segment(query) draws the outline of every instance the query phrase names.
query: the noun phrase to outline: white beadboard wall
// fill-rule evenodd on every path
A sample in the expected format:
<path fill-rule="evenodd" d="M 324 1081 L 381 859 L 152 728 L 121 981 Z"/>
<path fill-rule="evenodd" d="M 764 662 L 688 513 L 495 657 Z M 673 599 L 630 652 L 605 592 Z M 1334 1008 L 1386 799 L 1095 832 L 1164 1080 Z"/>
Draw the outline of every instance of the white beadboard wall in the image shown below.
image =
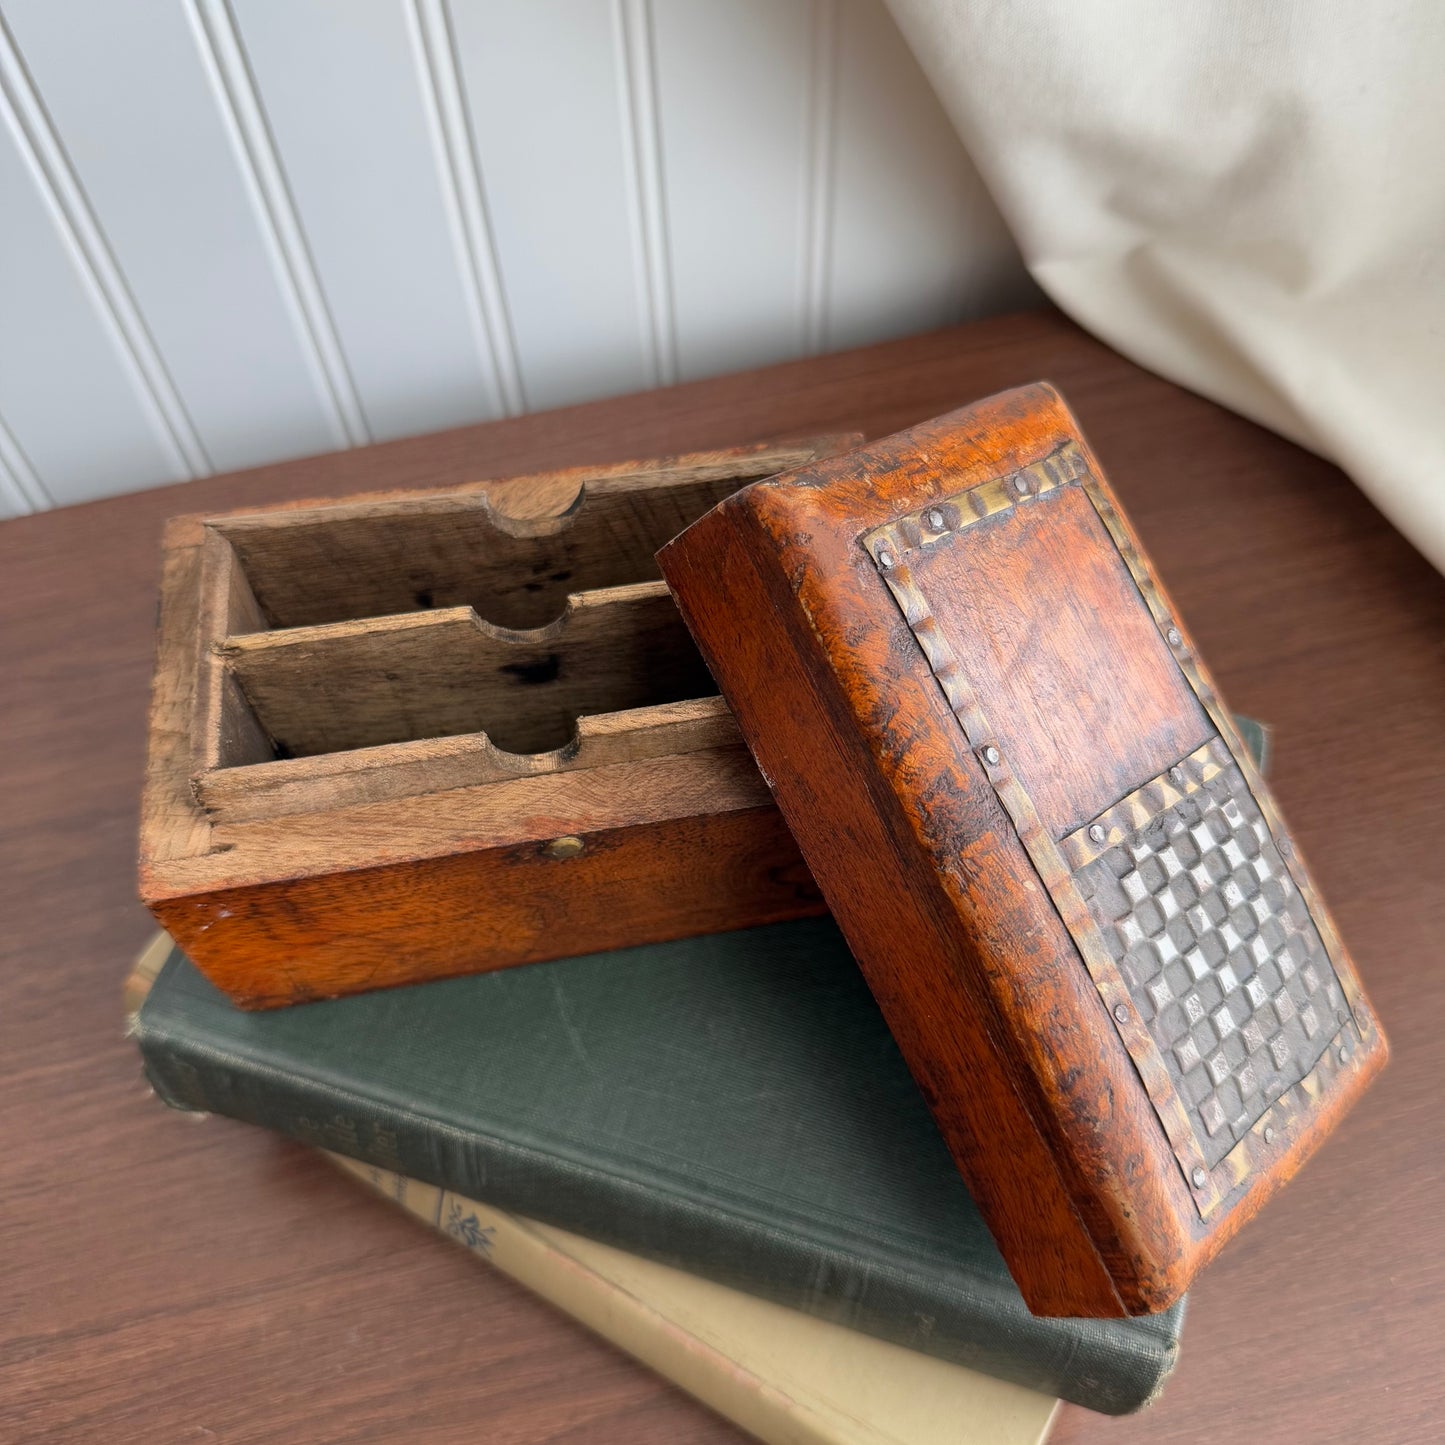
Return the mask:
<path fill-rule="evenodd" d="M 876 340 L 1019 304 L 1035 295 L 1005 229 L 881 0 L 2 0 L 0 37 L 0 517 L 262 462 L 558 405 Z"/>

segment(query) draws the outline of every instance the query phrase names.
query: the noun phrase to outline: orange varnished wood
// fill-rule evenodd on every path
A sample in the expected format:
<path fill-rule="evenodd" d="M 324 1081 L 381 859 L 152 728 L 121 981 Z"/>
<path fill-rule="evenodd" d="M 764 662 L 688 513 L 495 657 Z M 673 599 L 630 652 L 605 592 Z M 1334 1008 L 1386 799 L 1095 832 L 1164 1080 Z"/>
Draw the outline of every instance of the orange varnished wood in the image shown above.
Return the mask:
<path fill-rule="evenodd" d="M 244 1007 L 265 1008 L 555 958 L 562 939 L 583 935 L 592 951 L 733 928 L 820 913 L 822 901 L 776 809 L 768 804 L 733 811 L 709 811 L 710 792 L 704 787 L 691 811 L 629 827 L 596 829 L 574 814 L 533 820 L 534 831 L 550 824 L 552 840 L 482 848 L 380 867 L 349 869 L 154 901 L 151 909 L 190 957 L 204 958 L 207 977 Z"/>
<path fill-rule="evenodd" d="M 925 578 L 933 619 L 953 652 L 963 660 L 975 690 L 988 698 L 988 719 L 996 741 L 1054 837 L 1070 832 L 1198 746 L 1212 729 L 1138 598 L 1131 578 L 1081 489 L 1052 494 L 1046 501 L 976 523 L 967 530 L 967 569 L 954 566 L 952 554 L 936 548 L 912 564 Z"/>
<path fill-rule="evenodd" d="M 267 1007 L 818 913 L 823 903 L 656 571 L 654 548 L 739 485 L 859 440 L 845 435 L 412 492 L 389 492 L 174 520 L 167 526 L 140 858 L 141 895 L 204 972 L 244 1007 Z"/>
<path fill-rule="evenodd" d="M 220 1119 L 199 1125 L 146 1099 L 116 996 L 132 958 L 155 926 L 134 896 L 134 861 L 156 599 L 156 549 L 166 516 L 524 472 L 857 426 L 878 437 L 1006 387 L 1048 375 L 1064 389 L 1234 705 L 1274 725 L 1272 783 L 1358 957 L 1395 1049 L 1391 1065 L 1325 1150 L 1208 1269 L 1192 1292 L 1180 1363 L 1161 1400 L 1137 1418 L 1109 1419 L 1066 1406 L 1054 1430 L 1055 1445 L 1197 1445 L 1202 1440 L 1436 1442 L 1445 1423 L 1445 1213 L 1440 1206 L 1439 1040 L 1445 1033 L 1445 972 L 1436 965 L 1445 928 L 1445 583 L 1333 466 L 1124 361 L 1052 312 L 1016 316 L 741 375 L 186 483 L 0 524 L 0 703 L 6 727 L 0 814 L 0 1092 L 6 1307 L 0 1311 L 0 1437 L 47 1445 L 81 1439 L 354 1442 L 404 1437 L 421 1445 L 586 1441 L 588 1445 L 743 1445 L 740 1433 L 522 1290 L 367 1196 L 310 1151 Z"/>
<path fill-rule="evenodd" d="M 1200 1269 L 1318 1145 L 1386 1060 L 1386 1042 L 1365 1011 L 1366 1039 L 1299 1122 L 1284 1131 L 1206 1218 L 1044 873 L 995 789 L 1002 774 L 1021 782 L 1050 846 L 1194 749 L 1214 731 L 1093 504 L 1076 484 L 973 522 L 963 494 L 1008 480 L 1082 442 L 1076 424 L 1048 386 L 1011 391 L 860 449 L 751 486 L 723 502 L 659 553 L 664 573 L 911 1066 L 1030 1306 L 1038 1313 L 1113 1315 L 1155 1312 L 1178 1300 Z M 927 629 L 978 692 L 987 728 L 970 739 L 913 627 Z M 948 541 L 924 548 L 910 518 L 931 509 Z M 1095 461 L 1091 468 L 1104 505 L 1128 529 Z M 893 598 L 881 574 L 899 577 L 911 601 Z M 1335 963 L 1352 994 L 1353 968 L 1342 952 Z M 1178 611 L 1149 578 L 1172 627 Z M 1200 698 L 1218 693 L 1201 666 Z M 1176 645 L 1195 656 L 1181 624 Z M 883 543 L 870 534 L 896 523 Z"/>

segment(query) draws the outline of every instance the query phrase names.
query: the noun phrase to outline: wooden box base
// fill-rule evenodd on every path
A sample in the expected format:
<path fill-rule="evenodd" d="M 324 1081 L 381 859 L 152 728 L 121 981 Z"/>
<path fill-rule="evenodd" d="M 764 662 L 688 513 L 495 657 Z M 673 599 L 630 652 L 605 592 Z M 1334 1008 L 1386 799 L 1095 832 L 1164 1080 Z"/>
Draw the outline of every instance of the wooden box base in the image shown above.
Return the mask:
<path fill-rule="evenodd" d="M 173 521 L 166 530 L 159 642 L 141 840 L 142 898 L 202 970 L 240 1005 L 259 1008 L 820 912 L 819 895 L 657 571 L 652 555 L 663 543 L 741 485 L 855 444 L 846 436 L 421 492 L 394 493 Z"/>

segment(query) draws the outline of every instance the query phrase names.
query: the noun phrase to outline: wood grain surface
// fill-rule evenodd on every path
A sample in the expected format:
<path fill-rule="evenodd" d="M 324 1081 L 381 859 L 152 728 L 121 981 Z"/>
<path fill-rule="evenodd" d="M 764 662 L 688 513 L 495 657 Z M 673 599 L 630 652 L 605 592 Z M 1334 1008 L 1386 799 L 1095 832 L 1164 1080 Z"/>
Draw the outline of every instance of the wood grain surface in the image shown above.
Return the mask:
<path fill-rule="evenodd" d="M 1102 1316 L 1155 1313 L 1177 1302 L 1203 1267 L 1322 1142 L 1387 1058 L 1345 952 L 1319 945 L 1330 927 L 1297 857 L 1287 895 L 1270 863 L 1271 902 L 1229 828 L 1206 829 L 1204 783 L 1187 799 L 1193 908 L 1170 891 L 1175 920 L 1166 931 L 1164 864 L 1133 905 L 1105 866 L 1122 907 L 1095 921 L 1064 841 L 1104 814 L 1137 789 L 1151 795 L 1148 829 L 1113 832 L 1115 861 L 1168 824 L 1186 827 L 1153 779 L 1188 789 L 1197 750 L 1226 726 L 1226 704 L 1058 392 L 1037 384 L 1009 391 L 737 491 L 661 549 L 658 561 L 974 1197 L 1028 1306 L 1039 1314 Z M 1209 1127 L 1183 1106 L 1247 1068 L 1249 1078 Z M 1265 990 L 1279 1059 L 1270 1056 L 1244 982 Z M 1237 1143 L 1205 1168 L 1204 1143 L 1239 1118 Z M 1263 780 L 1239 780 L 1243 804 L 1272 810 Z M 1243 945 L 1258 934 L 1265 950 L 1257 960 Z M 1245 885 L 1267 914 L 1245 907 Z"/>
<path fill-rule="evenodd" d="M 1436 1441 L 1445 1429 L 1445 1217 L 1438 1193 L 1445 1128 L 1437 1054 L 1445 1019 L 1445 973 L 1436 962 L 1445 925 L 1445 585 L 1334 468 L 1122 362 L 1047 312 L 992 322 L 784 367 L 159 490 L 9 522 L 0 527 L 0 850 L 5 966 L 0 978 L 0 1191 L 5 1253 L 0 1309 L 0 1437 L 9 1440 L 458 1441 L 723 1442 L 737 1433 L 624 1358 L 351 1186 L 317 1157 L 232 1124 L 174 1117 L 146 1098 L 132 1048 L 121 1036 L 119 985 L 150 924 L 134 895 L 134 858 L 162 518 L 178 513 L 408 484 L 423 485 L 843 427 L 882 435 L 1005 387 L 1047 377 L 1066 394 L 1232 704 L 1275 725 L 1274 786 L 1394 1045 L 1393 1063 L 1324 1150 L 1206 1273 L 1194 1292 L 1180 1369 L 1157 1407 L 1129 1421 L 1064 1411 L 1057 1442 Z"/>

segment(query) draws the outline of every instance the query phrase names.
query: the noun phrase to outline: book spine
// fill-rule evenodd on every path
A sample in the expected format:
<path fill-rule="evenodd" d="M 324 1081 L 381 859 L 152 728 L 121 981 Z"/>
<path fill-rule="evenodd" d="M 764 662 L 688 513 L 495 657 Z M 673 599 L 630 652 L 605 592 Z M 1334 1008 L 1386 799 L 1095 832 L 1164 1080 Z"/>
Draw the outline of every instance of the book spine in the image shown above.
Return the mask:
<path fill-rule="evenodd" d="M 1110 1329 L 1093 1320 L 1037 1320 L 1005 1278 L 977 1274 L 969 1286 L 940 1290 L 932 1276 L 910 1272 L 881 1257 L 863 1258 L 855 1247 L 835 1246 L 655 1184 L 642 1185 L 582 1161 L 559 1157 L 510 1139 L 478 1132 L 461 1121 L 423 1117 L 395 1098 L 366 1096 L 328 1077 L 303 1074 L 288 1060 L 231 1056 L 196 1037 L 175 1035 L 140 1010 L 132 1025 L 148 1076 L 159 1097 L 172 1107 L 232 1117 L 401 1175 L 456 1192 L 896 1343 L 1107 1414 L 1126 1414 L 1151 1400 L 1172 1368 L 1177 1354 L 1176 1334 Z"/>

